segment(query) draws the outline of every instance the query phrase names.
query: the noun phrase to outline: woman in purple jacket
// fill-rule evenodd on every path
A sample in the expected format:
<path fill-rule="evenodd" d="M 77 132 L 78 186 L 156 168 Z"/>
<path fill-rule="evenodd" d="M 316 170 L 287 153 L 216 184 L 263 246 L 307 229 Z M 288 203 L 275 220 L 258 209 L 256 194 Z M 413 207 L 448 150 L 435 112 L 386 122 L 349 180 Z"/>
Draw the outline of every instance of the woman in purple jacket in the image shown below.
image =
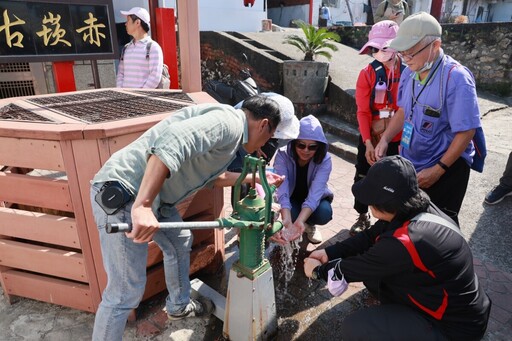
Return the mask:
<path fill-rule="evenodd" d="M 310 115 L 300 120 L 300 131 L 298 137 L 291 141 L 277 152 L 274 164 L 274 169 L 277 174 L 285 176 L 284 182 L 277 190 L 277 201 L 281 206 L 281 213 L 284 229 L 280 236 L 276 236 L 276 241 L 281 242 L 289 241 L 299 238 L 305 230 L 309 240 L 313 244 L 322 243 L 322 237 L 320 232 L 316 230 L 315 225 L 324 225 L 332 219 L 332 211 L 331 204 L 334 194 L 328 189 L 327 184 L 332 168 L 331 156 L 327 152 L 327 141 L 320 123 L 314 116 Z"/>

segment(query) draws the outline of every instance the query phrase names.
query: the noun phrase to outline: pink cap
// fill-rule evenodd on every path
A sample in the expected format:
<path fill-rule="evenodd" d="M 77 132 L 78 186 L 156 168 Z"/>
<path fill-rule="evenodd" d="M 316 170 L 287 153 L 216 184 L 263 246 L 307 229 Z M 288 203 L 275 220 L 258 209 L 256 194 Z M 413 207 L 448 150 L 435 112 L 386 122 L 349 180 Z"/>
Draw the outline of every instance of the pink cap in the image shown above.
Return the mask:
<path fill-rule="evenodd" d="M 379 50 L 389 46 L 392 40 L 396 37 L 399 27 L 397 23 L 393 21 L 389 20 L 385 20 L 377 23 L 373 25 L 369 33 L 369 40 L 362 48 L 359 52 L 359 54 L 366 54 L 369 47 L 373 47 L 379 49 Z"/>

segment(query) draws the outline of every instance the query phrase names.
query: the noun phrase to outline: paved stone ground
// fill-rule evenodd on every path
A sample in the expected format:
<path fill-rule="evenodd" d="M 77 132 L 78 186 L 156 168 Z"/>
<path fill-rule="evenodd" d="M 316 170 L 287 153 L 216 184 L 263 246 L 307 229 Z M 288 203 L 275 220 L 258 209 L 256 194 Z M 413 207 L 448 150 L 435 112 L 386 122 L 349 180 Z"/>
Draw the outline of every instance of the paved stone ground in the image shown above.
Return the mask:
<path fill-rule="evenodd" d="M 298 267 L 286 287 L 277 259 L 279 253 L 277 248 L 269 254 L 274 267 L 277 311 L 279 330 L 276 340 L 322 340 L 337 338 L 340 323 L 347 314 L 370 304 L 375 304 L 360 283 L 351 284 L 348 291 L 338 298 L 332 298 L 327 290 L 304 277 L 300 264 L 307 251 L 313 249 L 312 245 L 303 241 L 297 256 Z M 92 330 L 94 315 L 75 310 L 22 298 L 9 307 L 5 300 L 0 300 L 0 340 L 89 340 Z M 138 311 L 138 321 L 129 324 L 126 330 L 124 340 L 222 340 L 222 322 L 214 317 L 207 319 L 193 319 L 186 321 L 168 322 L 162 310 L 165 296 L 161 295 L 142 304 Z M 489 327 L 485 340 L 509 340 L 512 332 L 512 275 L 487 261 L 476 258 L 474 263 L 480 279 L 493 301 L 493 305 Z M 333 171 L 328 185 L 335 193 L 333 221 L 321 228 L 325 241 L 319 248 L 348 237 L 348 229 L 355 220 L 356 215 L 352 208 L 352 199 L 351 189 L 354 166 L 340 158 L 333 157 Z M 226 270 L 237 257 L 237 247 L 233 231 L 227 231 L 226 236 Z M 216 276 L 199 275 L 201 279 L 225 295 L 226 285 L 224 271 L 220 271 Z M 512 199 L 508 198 L 501 204 L 503 210 L 511 210 Z M 474 187 L 469 189 L 468 194 L 473 190 L 482 188 Z M 502 235 L 506 239 L 510 242 L 508 236 Z"/>
<path fill-rule="evenodd" d="M 512 253 L 510 231 L 512 216 L 512 197 L 506 198 L 500 205 L 490 206 L 481 204 L 485 194 L 496 184 L 504 169 L 506 160 L 512 147 L 512 109 L 499 98 L 479 99 L 489 151 L 485 172 L 481 174 L 472 172 L 469 187 L 461 212 L 461 227 L 470 244 L 475 258 L 474 263 L 479 278 L 493 302 L 488 330 L 484 341 L 510 340 L 512 333 Z M 274 251 L 270 256 L 274 269 L 277 308 L 279 332 L 275 340 L 320 340 L 339 339 L 339 326 L 344 317 L 351 312 L 369 304 L 374 304 L 361 284 L 351 284 L 347 292 L 337 298 L 332 298 L 327 290 L 305 278 L 299 264 L 308 251 L 313 249 L 311 244 L 303 242 L 297 256 L 298 266 L 287 287 L 280 278 L 282 270 L 278 266 L 278 252 Z M 9 306 L 4 298 L 0 297 L 0 341 L 23 340 L 79 341 L 90 340 L 94 318 L 92 314 L 28 299 L 21 298 Z M 201 340 L 222 340 L 222 322 L 214 317 L 207 319 L 191 319 L 187 321 L 168 322 L 162 310 L 165 296 L 160 295 L 142 304 L 138 311 L 138 320 L 127 326 L 123 340 L 170 340 L 174 341 Z M 356 214 L 352 207 L 353 198 L 350 190 L 354 172 L 354 165 L 336 156 L 332 158 L 334 165 L 329 185 L 335 193 L 333 221 L 321 228 L 326 245 L 347 238 L 349 228 L 355 220 Z M 227 231 L 226 236 L 226 267 L 215 276 L 198 275 L 202 280 L 223 294 L 226 290 L 225 272 L 237 258 L 237 248 L 233 231 Z M 355 84 L 355 78 L 347 75 L 343 67 L 359 70 L 366 63 L 347 48 L 332 62 L 343 76 L 341 81 L 347 81 L 347 88 Z M 275 49 L 283 48 L 280 40 L 269 34 L 258 35 L 268 41 L 265 46 L 275 42 Z"/>

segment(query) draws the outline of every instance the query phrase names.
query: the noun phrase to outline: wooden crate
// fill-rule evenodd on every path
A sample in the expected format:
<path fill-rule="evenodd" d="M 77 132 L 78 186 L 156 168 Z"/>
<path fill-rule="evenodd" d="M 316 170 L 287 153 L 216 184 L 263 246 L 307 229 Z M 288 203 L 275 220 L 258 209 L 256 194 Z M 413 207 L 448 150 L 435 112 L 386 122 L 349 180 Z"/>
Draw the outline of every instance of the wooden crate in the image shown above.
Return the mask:
<path fill-rule="evenodd" d="M 106 284 L 106 275 L 103 268 L 98 233 L 91 211 L 89 190 L 92 177 L 112 154 L 132 141 L 150 127 L 171 113 L 162 114 L 97 124 L 89 124 L 39 108 L 35 108 L 23 98 L 0 100 L 0 108 L 13 102 L 59 123 L 19 122 L 0 119 L 0 270 L 0 279 L 6 299 L 10 302 L 13 296 L 21 296 L 91 312 L 95 312 L 101 300 L 101 293 Z M 214 269 L 221 265 L 224 255 L 224 239 L 222 230 L 194 230 L 195 239 L 191 255 L 191 274 L 206 267 Z M 212 220 L 223 214 L 223 195 L 221 189 L 204 189 L 179 205 L 180 214 L 187 220 Z M 148 269 L 148 279 L 144 299 L 165 290 L 161 252 L 153 241 L 149 244 Z M 211 100 L 202 93 L 188 94 L 197 103 Z"/>

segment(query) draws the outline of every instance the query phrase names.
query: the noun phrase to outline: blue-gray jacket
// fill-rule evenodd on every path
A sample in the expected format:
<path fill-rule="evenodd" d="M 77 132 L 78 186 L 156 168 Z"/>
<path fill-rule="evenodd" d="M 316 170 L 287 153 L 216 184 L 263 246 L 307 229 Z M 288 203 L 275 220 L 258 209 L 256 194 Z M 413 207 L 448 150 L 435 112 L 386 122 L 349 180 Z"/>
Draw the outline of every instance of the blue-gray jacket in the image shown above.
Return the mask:
<path fill-rule="evenodd" d="M 318 206 L 321 199 L 328 197 L 333 197 L 332 191 L 326 186 L 332 169 L 332 162 L 330 154 L 328 152 L 323 160 L 320 164 L 313 163 L 313 160 L 310 161 L 307 175 L 308 191 L 308 195 L 302 206 L 310 208 L 313 212 Z M 280 175 L 285 175 L 285 179 L 281 186 L 277 189 L 277 202 L 282 206 L 280 208 L 291 209 L 290 197 L 295 188 L 296 176 L 296 163 L 293 157 L 293 152 L 290 141 L 288 145 L 279 149 L 276 155 L 274 166 L 275 172 Z M 310 115 L 300 120 L 300 131 L 297 139 L 312 140 L 327 144 L 327 140 L 320 123 L 316 117 Z"/>

